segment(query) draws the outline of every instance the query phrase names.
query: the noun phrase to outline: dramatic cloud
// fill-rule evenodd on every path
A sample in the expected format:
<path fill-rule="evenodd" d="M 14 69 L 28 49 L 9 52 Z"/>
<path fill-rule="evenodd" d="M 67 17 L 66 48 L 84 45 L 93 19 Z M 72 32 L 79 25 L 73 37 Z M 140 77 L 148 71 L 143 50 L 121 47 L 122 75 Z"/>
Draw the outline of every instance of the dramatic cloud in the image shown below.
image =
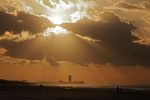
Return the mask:
<path fill-rule="evenodd" d="M 17 15 L 18 12 L 24 12 L 28 13 L 32 12 L 32 8 L 31 8 L 28 6 L 26 4 L 23 0 L 1 0 L 0 3 L 0 11 L 4 11 L 10 14 Z"/>
<path fill-rule="evenodd" d="M 45 66 L 51 66 L 49 65 L 54 66 L 58 66 L 59 65 L 59 61 L 58 63 L 54 58 L 49 58 L 45 57 L 42 59 L 38 59 L 30 60 L 28 59 L 14 58 L 7 55 L 6 55 L 8 51 L 9 50 L 7 50 L 4 48 L 0 48 L 0 64 L 8 64 L 13 65 L 11 64 L 22 65 L 34 65 L 39 64 Z"/>
<path fill-rule="evenodd" d="M 148 52 L 150 49 L 149 47 L 147 47 L 133 43 L 133 42 L 136 38 L 132 35 L 132 31 L 136 29 L 132 24 L 126 23 L 120 20 L 118 16 L 114 15 L 113 13 L 105 12 L 101 14 L 102 21 L 94 22 L 96 21 L 89 20 L 87 19 L 76 22 L 78 23 L 72 24 L 63 24 L 62 26 L 67 29 L 75 33 L 86 37 L 87 36 L 100 41 L 96 43 L 92 44 L 91 44 L 80 37 L 73 35 L 75 34 L 62 35 L 54 36 L 50 38 L 43 37 L 31 40 L 25 41 L 21 43 L 16 43 L 8 40 L 6 41 L 1 41 L 0 44 L 3 48 L 4 47 L 9 50 L 6 54 L 16 58 L 28 59 L 32 60 L 37 59 L 42 59 L 45 57 L 49 58 L 53 58 L 54 57 L 56 61 L 68 61 L 80 64 L 86 64 L 90 63 L 103 64 L 110 63 L 122 65 L 149 65 L 150 53 Z M 76 51 L 76 53 L 73 52 Z M 22 48 L 27 48 L 25 49 Z"/>
<path fill-rule="evenodd" d="M 144 10 L 146 8 L 142 5 L 133 4 L 123 1 L 119 2 L 118 2 L 114 4 L 114 7 L 118 7 L 124 9 L 124 10 L 128 9 L 133 10 Z"/>
<path fill-rule="evenodd" d="M 129 10 L 129 12 L 133 10 L 136 11 L 140 11 L 147 12 L 147 10 L 150 10 L 150 6 L 149 8 L 150 4 L 150 2 L 148 1 L 142 1 L 139 3 L 131 3 L 127 1 L 122 0 L 120 1 L 119 1 L 113 4 L 113 6 L 109 6 L 105 8 L 109 9 L 107 8 L 112 9 L 119 9 L 124 10 L 128 12 Z"/>
<path fill-rule="evenodd" d="M 138 2 L 131 2 L 127 0 L 125 1 L 120 0 L 122 1 L 119 1 L 113 4 L 113 6 L 106 7 L 107 11 L 108 9 L 116 13 L 125 20 L 129 22 L 135 23 L 134 24 L 137 28 L 136 32 L 133 33 L 137 39 L 135 42 L 136 43 L 140 43 L 138 44 L 149 46 L 150 44 L 149 38 L 150 38 L 149 34 L 150 32 L 150 28 L 149 30 L 150 24 L 149 25 L 150 19 L 150 9 L 149 5 L 150 7 L 150 2 L 147 0 L 142 0 Z"/>
<path fill-rule="evenodd" d="M 7 51 L 5 48 L 0 48 L 0 55 L 4 55 Z"/>
<path fill-rule="evenodd" d="M 45 30 L 43 29 L 49 28 L 47 27 L 53 26 L 47 18 L 34 16 L 35 15 L 26 14 L 22 12 L 18 13 L 18 15 L 16 16 L 9 14 L 8 14 L 4 12 L 0 12 L 0 34 L 2 34 L 6 32 L 6 31 L 13 32 L 15 34 L 19 34 L 23 31 L 27 31 L 33 33 L 39 33 L 43 31 Z"/>
<path fill-rule="evenodd" d="M 30 32 L 24 31 L 19 34 L 14 34 L 10 32 L 5 32 L 4 35 L 0 36 L 0 41 L 3 40 L 11 40 L 17 42 L 21 42 L 26 40 L 30 40 L 36 38 L 36 35 L 32 34 L 28 33 Z"/>
<path fill-rule="evenodd" d="M 136 38 L 133 34 L 133 33 L 136 29 L 136 27 L 131 24 L 126 23 L 122 21 L 116 16 L 111 13 L 103 13 L 100 17 L 104 20 L 97 22 L 91 21 L 86 19 L 84 20 L 79 21 L 75 24 L 64 24 L 63 26 L 69 30 L 82 35 L 89 36 L 96 39 L 101 40 L 101 43 L 107 47 L 111 49 L 111 51 L 115 53 L 114 55 L 107 55 L 108 53 L 106 50 L 107 54 L 103 57 L 101 56 L 97 58 L 99 64 L 102 60 L 101 57 L 106 59 L 104 60 L 107 62 L 118 64 L 141 64 L 145 65 L 149 64 L 149 58 L 150 54 L 148 51 L 150 50 L 150 47 L 146 47 L 138 44 L 133 43 L 134 40 L 136 40 Z M 96 53 L 97 55 L 101 55 L 101 53 Z M 145 52 L 146 50 L 147 52 Z M 113 54 L 112 52 L 111 54 Z"/>
<path fill-rule="evenodd" d="M 44 16 L 48 18 L 49 20 L 53 21 L 55 17 L 59 15 L 60 13 L 62 16 L 63 22 L 77 22 L 75 21 L 79 20 L 84 17 L 88 17 L 90 18 L 88 11 L 95 8 L 96 7 L 96 3 L 94 1 L 90 0 L 89 1 L 83 0 L 26 0 L 28 1 L 22 0 L 1 0 L 0 3 L 1 7 L 0 8 L 1 11 L 4 11 L 10 14 L 18 15 L 16 14 L 19 12 L 23 12 L 32 14 L 38 16 Z"/>
<path fill-rule="evenodd" d="M 88 36 L 83 36 L 79 34 L 76 34 L 74 35 L 86 41 L 93 42 L 100 42 L 100 40 L 95 39 L 91 38 Z"/>

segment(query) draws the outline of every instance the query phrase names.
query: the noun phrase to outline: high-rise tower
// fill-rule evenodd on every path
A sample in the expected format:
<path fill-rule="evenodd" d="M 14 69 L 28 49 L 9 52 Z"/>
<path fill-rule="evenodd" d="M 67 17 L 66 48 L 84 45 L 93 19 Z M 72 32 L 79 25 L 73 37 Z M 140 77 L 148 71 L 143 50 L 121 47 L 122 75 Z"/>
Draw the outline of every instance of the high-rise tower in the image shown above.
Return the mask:
<path fill-rule="evenodd" d="M 68 79 L 69 83 L 72 83 L 72 76 L 70 75 L 69 74 Z"/>

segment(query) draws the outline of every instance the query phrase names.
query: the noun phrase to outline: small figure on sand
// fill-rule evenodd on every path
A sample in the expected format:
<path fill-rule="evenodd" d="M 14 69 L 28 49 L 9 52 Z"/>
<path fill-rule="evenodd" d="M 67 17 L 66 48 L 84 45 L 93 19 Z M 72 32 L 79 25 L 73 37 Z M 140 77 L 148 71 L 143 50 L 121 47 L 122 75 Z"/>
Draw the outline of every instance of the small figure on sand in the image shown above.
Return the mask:
<path fill-rule="evenodd" d="M 118 85 L 117 87 L 117 93 L 123 93 L 123 88 L 120 88 Z"/>

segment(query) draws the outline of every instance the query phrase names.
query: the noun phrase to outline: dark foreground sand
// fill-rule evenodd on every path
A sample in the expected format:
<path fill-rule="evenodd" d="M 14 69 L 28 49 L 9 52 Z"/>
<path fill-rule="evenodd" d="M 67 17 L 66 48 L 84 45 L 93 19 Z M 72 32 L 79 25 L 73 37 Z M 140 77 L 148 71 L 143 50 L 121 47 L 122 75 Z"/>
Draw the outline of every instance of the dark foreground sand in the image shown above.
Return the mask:
<path fill-rule="evenodd" d="M 142 91 L 128 90 L 124 90 L 124 92 L 122 93 L 117 93 L 115 89 L 101 89 L 83 88 L 76 88 L 72 89 L 66 88 L 42 87 L 16 87 L 12 86 L 14 87 L 1 87 L 0 90 L 0 100 L 150 100 L 150 91 Z"/>
<path fill-rule="evenodd" d="M 58 87 L 45 87 L 41 86 L 25 85 L 15 86 L 11 84 L 12 85 L 4 85 L 4 84 L 0 86 L 0 100 L 150 100 L 150 91 L 148 90 L 139 90 L 127 89 L 123 89 L 123 93 L 117 93 L 116 88 L 76 88 Z"/>

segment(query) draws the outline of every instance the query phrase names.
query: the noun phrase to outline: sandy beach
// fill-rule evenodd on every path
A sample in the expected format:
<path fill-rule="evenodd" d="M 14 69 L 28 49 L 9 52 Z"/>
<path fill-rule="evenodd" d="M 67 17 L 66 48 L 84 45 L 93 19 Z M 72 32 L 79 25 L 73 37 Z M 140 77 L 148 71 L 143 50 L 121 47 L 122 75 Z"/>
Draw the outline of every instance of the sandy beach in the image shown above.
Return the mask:
<path fill-rule="evenodd" d="M 150 91 L 148 90 L 143 90 L 129 89 L 124 88 L 123 87 L 122 92 L 118 93 L 116 88 L 104 88 L 78 87 L 51 87 L 45 86 L 33 85 L 26 83 L 22 82 L 8 81 L 1 80 L 0 93 L 0 100 L 150 100 Z"/>

